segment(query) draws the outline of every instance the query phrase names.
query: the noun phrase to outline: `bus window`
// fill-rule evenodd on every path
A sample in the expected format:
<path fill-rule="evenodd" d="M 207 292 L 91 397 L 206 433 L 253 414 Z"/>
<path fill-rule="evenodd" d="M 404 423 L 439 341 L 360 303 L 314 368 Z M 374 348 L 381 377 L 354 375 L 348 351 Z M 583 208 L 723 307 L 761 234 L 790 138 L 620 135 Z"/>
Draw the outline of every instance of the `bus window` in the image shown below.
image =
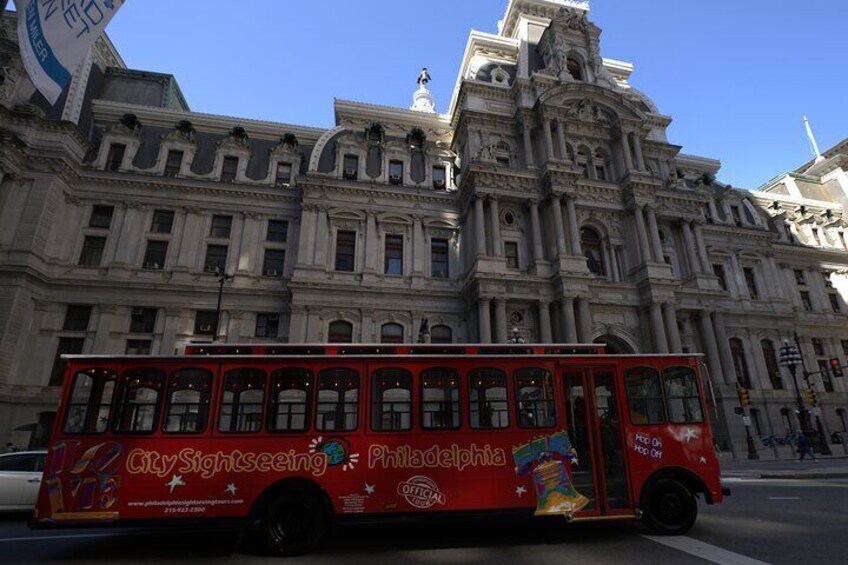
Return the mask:
<path fill-rule="evenodd" d="M 459 374 L 451 369 L 428 369 L 421 372 L 421 422 L 422 428 L 430 430 L 447 429 L 459 429 L 461 420 Z"/>
<path fill-rule="evenodd" d="M 662 391 L 658 370 L 647 367 L 635 367 L 627 370 L 626 376 L 627 392 L 631 423 L 638 425 L 656 425 L 665 423 L 665 416 L 663 404 Z"/>
<path fill-rule="evenodd" d="M 312 373 L 304 369 L 285 369 L 275 371 L 272 375 L 272 387 L 270 417 L 268 427 L 270 431 L 285 432 L 300 432 L 309 430 L 310 408 L 312 400 Z"/>
<path fill-rule="evenodd" d="M 70 434 L 93 434 L 102 433 L 107 429 L 110 409 L 114 394 L 116 373 L 110 369 L 90 369 L 76 374 L 66 415 L 64 431 Z"/>
<path fill-rule="evenodd" d="M 513 375 L 516 400 L 518 425 L 522 428 L 548 428 L 556 425 L 554 393 L 551 373 L 547 370 L 535 368 L 527 368 L 515 371 Z"/>
<path fill-rule="evenodd" d="M 124 372 L 119 395 L 119 400 L 115 424 L 115 432 L 122 433 L 152 433 L 156 428 L 156 423 L 159 413 L 159 400 L 165 379 L 165 373 L 159 369 L 149 368 L 127 370 L 129 371 Z"/>
<path fill-rule="evenodd" d="M 229 371 L 225 376 L 223 393 L 218 426 L 219 432 L 232 433 L 258 432 L 261 428 L 266 380 L 266 375 L 264 371 L 253 369 L 237 369 Z"/>
<path fill-rule="evenodd" d="M 497 369 L 479 369 L 469 372 L 469 408 L 472 429 L 500 429 L 509 427 L 509 418 L 506 374 L 502 371 Z"/>
<path fill-rule="evenodd" d="M 703 423 L 703 415 L 696 380 L 696 374 L 690 367 L 678 366 L 676 367 L 667 367 L 664 371 L 664 380 L 668 414 L 670 423 Z"/>
<path fill-rule="evenodd" d="M 376 431 L 398 431 L 411 429 L 411 404 L 412 375 L 409 371 L 398 369 L 384 369 L 375 372 L 372 376 L 372 429 Z"/>
<path fill-rule="evenodd" d="M 331 369 L 323 371 L 319 374 L 319 381 L 318 398 L 316 414 L 316 429 L 322 431 L 348 431 L 355 430 L 358 425 L 359 376 L 357 372 L 349 369 Z"/>
<path fill-rule="evenodd" d="M 163 431 L 170 433 L 201 433 L 206 430 L 207 425 L 212 373 L 206 370 L 198 369 L 182 369 L 172 373 L 169 378 L 166 414 L 163 425 Z"/>

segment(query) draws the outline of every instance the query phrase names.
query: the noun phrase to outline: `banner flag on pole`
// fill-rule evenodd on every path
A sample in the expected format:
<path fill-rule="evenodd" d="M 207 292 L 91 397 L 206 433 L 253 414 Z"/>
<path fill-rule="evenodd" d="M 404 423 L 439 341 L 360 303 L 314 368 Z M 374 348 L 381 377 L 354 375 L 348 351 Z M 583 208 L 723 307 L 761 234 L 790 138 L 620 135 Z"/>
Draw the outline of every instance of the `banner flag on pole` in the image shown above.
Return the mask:
<path fill-rule="evenodd" d="M 92 45 L 121 6 L 125 0 L 15 0 L 18 17 L 18 37 L 22 60 L 32 82 L 52 105 L 56 102 L 64 88 Z"/>

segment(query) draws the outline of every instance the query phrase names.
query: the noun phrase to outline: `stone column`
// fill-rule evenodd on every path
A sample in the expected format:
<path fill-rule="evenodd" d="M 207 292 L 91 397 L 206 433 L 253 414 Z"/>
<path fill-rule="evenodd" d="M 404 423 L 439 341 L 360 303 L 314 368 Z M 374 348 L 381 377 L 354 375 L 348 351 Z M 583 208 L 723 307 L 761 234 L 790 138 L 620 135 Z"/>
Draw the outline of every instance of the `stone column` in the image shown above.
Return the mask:
<path fill-rule="evenodd" d="M 555 160 L 555 156 L 553 139 L 551 131 L 551 121 L 548 117 L 543 120 L 544 135 L 546 147 L 546 154 L 549 161 Z"/>
<path fill-rule="evenodd" d="M 301 221 L 298 252 L 298 262 L 303 265 L 313 265 L 314 252 L 315 246 L 315 231 L 318 218 L 316 209 L 304 207 L 301 216 Z"/>
<path fill-rule="evenodd" d="M 755 369 L 752 374 L 752 381 L 758 381 L 760 390 L 773 390 L 769 377 L 765 357 L 760 338 L 755 335 L 749 337 L 751 361 Z M 779 346 L 777 341 L 773 342 Z"/>
<path fill-rule="evenodd" d="M 125 238 L 125 225 L 127 218 L 128 212 L 135 212 L 135 210 L 128 210 L 126 205 L 117 205 L 114 209 L 110 232 L 114 232 L 107 240 L 106 248 L 103 250 L 102 264 L 107 265 L 118 261 L 118 254 Z M 73 260 L 79 258 L 71 258 Z"/>
<path fill-rule="evenodd" d="M 245 217 L 243 213 L 234 214 L 231 233 L 232 232 L 230 245 L 231 249 L 226 265 L 225 272 L 231 273 L 235 273 L 239 267 L 245 233 Z"/>
<path fill-rule="evenodd" d="M 638 242 L 639 254 L 643 263 L 650 262 L 651 260 L 651 252 L 643 214 L 643 210 L 641 206 L 637 206 L 634 211 L 634 215 L 636 223 L 636 227 Z"/>
<path fill-rule="evenodd" d="M 675 305 L 671 303 L 665 303 L 662 305 L 669 348 L 671 353 L 679 354 L 683 352 L 681 337 L 679 331 Z"/>
<path fill-rule="evenodd" d="M 566 196 L 565 199 L 568 222 L 569 236 L 571 247 L 571 254 L 575 256 L 582 256 L 581 244 L 574 200 L 574 198 L 570 196 Z"/>
<path fill-rule="evenodd" d="M 538 202 L 532 199 L 529 204 L 531 216 L 531 227 L 533 242 L 533 248 L 534 260 L 538 262 L 544 260 L 544 252 L 542 239 L 541 228 L 539 213 Z"/>
<path fill-rule="evenodd" d="M 737 256 L 734 251 L 730 256 L 732 275 L 733 280 L 737 289 L 738 296 L 741 298 L 750 300 L 752 298 L 750 294 L 746 280 Z"/>
<path fill-rule="evenodd" d="M 172 228 L 172 236 L 168 246 L 168 251 L 165 262 L 165 268 L 169 270 L 176 266 L 183 240 L 186 220 L 186 211 L 183 209 L 177 209 L 174 215 L 174 222 Z"/>
<path fill-rule="evenodd" d="M 707 362 L 711 378 L 713 383 L 720 384 L 724 382 L 724 377 L 720 358 L 716 341 L 715 333 L 709 311 L 702 311 L 700 317 L 700 331 L 707 358 Z"/>
<path fill-rule="evenodd" d="M 726 332 L 723 315 L 720 311 L 713 313 L 713 320 L 717 344 L 719 349 L 722 368 L 726 384 L 735 384 L 738 380 L 733 362 L 732 352 Z"/>
<path fill-rule="evenodd" d="M 658 225 L 656 218 L 655 210 L 650 206 L 646 206 L 645 210 L 647 217 L 650 238 L 652 245 L 654 261 L 658 263 L 664 263 L 664 258 L 661 239 L 659 234 Z"/>
<path fill-rule="evenodd" d="M 644 157 L 642 146 L 641 139 L 638 133 L 634 133 L 633 136 L 634 145 L 636 160 L 636 166 L 639 171 L 645 171 L 646 167 Z"/>
<path fill-rule="evenodd" d="M 550 313 L 549 308 L 551 304 L 547 301 L 542 300 L 537 303 L 540 333 L 540 342 L 544 344 L 549 344 L 553 342 L 552 333 Z"/>
<path fill-rule="evenodd" d="M 490 299 L 483 299 L 479 299 L 477 304 L 478 310 L 478 339 L 480 344 L 488 344 L 492 342 L 491 324 L 490 315 Z"/>
<path fill-rule="evenodd" d="M 590 306 L 588 299 L 581 297 L 577 299 L 579 325 L 578 326 L 578 338 L 581 343 L 591 343 L 592 339 L 592 322 Z"/>
<path fill-rule="evenodd" d="M 423 276 L 425 272 L 426 262 L 426 241 L 424 236 L 422 219 L 419 215 L 414 218 L 413 233 L 413 274 Z"/>
<path fill-rule="evenodd" d="M 557 120 L 557 129 L 558 139 L 560 150 L 561 160 L 565 162 L 569 162 L 568 156 L 567 145 L 565 133 L 565 122 L 561 120 Z"/>
<path fill-rule="evenodd" d="M 378 272 L 379 242 L 379 238 L 376 219 L 376 215 L 372 212 L 368 212 L 366 220 L 366 232 L 365 237 L 366 243 L 365 266 L 365 272 L 374 273 Z"/>
<path fill-rule="evenodd" d="M 650 306 L 650 314 L 652 334 L 655 347 L 656 353 L 665 354 L 669 353 L 668 343 L 663 320 L 660 304 L 656 303 L 652 303 Z"/>
<path fill-rule="evenodd" d="M 490 195 L 488 199 L 489 201 L 489 213 L 492 247 L 492 256 L 497 257 L 502 257 L 503 255 L 501 236 L 498 198 L 494 195 Z"/>
<path fill-rule="evenodd" d="M 502 298 L 494 298 L 495 330 L 495 342 L 503 344 L 507 342 L 508 338 L 508 333 L 506 317 L 506 300 Z"/>
<path fill-rule="evenodd" d="M 615 246 L 610 245 L 610 266 L 613 278 L 613 282 L 623 282 L 623 277 L 619 270 L 617 251 Z"/>
<path fill-rule="evenodd" d="M 574 298 L 566 297 L 561 301 L 561 311 L 563 323 L 564 337 L 564 342 L 573 344 L 578 342 L 574 306 Z"/>
<path fill-rule="evenodd" d="M 374 334 L 373 329 L 374 324 L 373 319 L 374 311 L 365 309 L 361 310 L 360 339 L 361 343 L 374 343 Z"/>
<path fill-rule="evenodd" d="M 629 141 L 627 132 L 621 132 L 620 139 L 623 153 L 624 157 L 625 173 L 633 169 L 634 168 L 631 147 Z"/>
<path fill-rule="evenodd" d="M 560 199 L 555 198 L 551 198 L 550 203 L 551 209 L 553 214 L 556 237 L 557 251 L 559 256 L 565 256 L 567 253 L 565 239 L 565 231 Z"/>
<path fill-rule="evenodd" d="M 319 208 L 316 212 L 316 233 L 314 257 L 314 264 L 319 267 L 326 268 L 328 259 L 328 243 L 329 235 L 328 218 L 326 210 Z"/>
<path fill-rule="evenodd" d="M 526 122 L 523 125 L 523 137 L 525 157 L 526 164 L 528 168 L 535 168 L 532 143 L 532 126 Z"/>
<path fill-rule="evenodd" d="M 701 262 L 703 272 L 707 274 L 713 274 L 712 266 L 707 248 L 704 240 L 702 226 L 696 222 L 694 230 L 699 258 Z"/>
<path fill-rule="evenodd" d="M 702 274 L 702 267 L 695 241 L 689 221 L 683 221 L 681 225 L 684 241 L 686 248 L 686 253 L 689 270 L 692 275 Z"/>
<path fill-rule="evenodd" d="M 478 256 L 486 256 L 485 218 L 482 195 L 477 195 L 474 203 L 475 211 L 474 222 L 475 226 L 476 250 Z"/>
<path fill-rule="evenodd" d="M 130 204 L 127 209 L 123 224 L 119 229 L 118 236 L 114 235 L 111 237 L 117 237 L 115 251 L 115 262 L 120 264 L 129 265 L 136 265 L 138 261 L 139 247 L 135 242 L 142 240 L 144 231 L 143 222 L 147 213 L 137 205 Z M 109 263 L 102 263 L 106 265 Z"/>

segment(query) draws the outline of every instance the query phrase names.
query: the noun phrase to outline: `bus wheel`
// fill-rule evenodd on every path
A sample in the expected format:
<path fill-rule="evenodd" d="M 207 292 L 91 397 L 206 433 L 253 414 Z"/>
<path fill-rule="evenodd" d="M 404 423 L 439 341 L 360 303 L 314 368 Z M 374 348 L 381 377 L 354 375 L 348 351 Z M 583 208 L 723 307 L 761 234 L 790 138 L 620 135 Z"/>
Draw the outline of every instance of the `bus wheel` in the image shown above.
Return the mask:
<path fill-rule="evenodd" d="M 682 535 L 689 531 L 694 524 L 697 516 L 697 503 L 693 494 L 684 484 L 672 479 L 661 479 L 651 484 L 644 498 L 643 519 L 647 526 L 655 533 L 661 535 Z"/>
<path fill-rule="evenodd" d="M 320 500 L 309 492 L 285 491 L 274 498 L 266 507 L 260 530 L 260 542 L 264 550 L 271 555 L 282 556 L 302 555 L 313 549 L 319 544 L 327 530 L 328 524 L 328 516 Z"/>

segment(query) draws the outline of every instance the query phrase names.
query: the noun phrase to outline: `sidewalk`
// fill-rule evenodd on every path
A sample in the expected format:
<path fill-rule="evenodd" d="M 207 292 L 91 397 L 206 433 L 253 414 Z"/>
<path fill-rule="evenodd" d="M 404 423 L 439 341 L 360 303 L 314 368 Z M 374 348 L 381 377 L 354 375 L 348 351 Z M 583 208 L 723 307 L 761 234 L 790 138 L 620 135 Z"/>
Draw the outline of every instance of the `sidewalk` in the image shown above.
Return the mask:
<path fill-rule="evenodd" d="M 800 463 L 796 459 L 786 460 L 744 460 L 732 461 L 729 455 L 721 455 L 720 460 L 722 477 L 776 479 L 833 479 L 848 478 L 848 457 L 840 456 L 818 457 L 818 464 L 808 459 Z"/>

